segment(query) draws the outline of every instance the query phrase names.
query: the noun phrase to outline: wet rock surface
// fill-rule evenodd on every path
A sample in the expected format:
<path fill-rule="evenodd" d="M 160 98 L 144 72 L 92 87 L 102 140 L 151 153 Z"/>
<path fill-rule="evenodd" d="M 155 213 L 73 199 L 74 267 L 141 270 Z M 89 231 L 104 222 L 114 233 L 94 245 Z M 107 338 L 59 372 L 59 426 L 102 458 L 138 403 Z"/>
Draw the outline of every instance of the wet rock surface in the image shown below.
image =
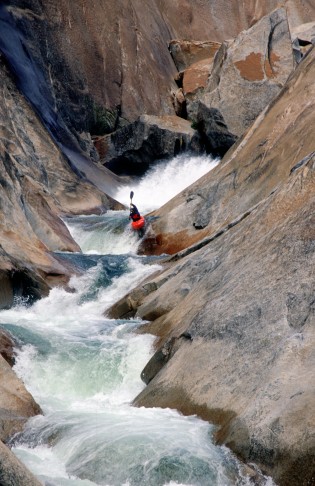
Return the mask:
<path fill-rule="evenodd" d="M 104 148 L 103 153 L 104 155 L 101 161 L 104 165 L 118 174 L 143 174 L 155 161 L 174 156 L 182 152 L 192 150 L 198 152 L 202 152 L 202 146 L 200 142 L 198 133 L 191 126 L 190 122 L 174 115 L 172 116 L 156 116 L 142 115 L 137 121 L 122 128 L 109 135 L 104 137 L 103 144 Z"/>
<path fill-rule="evenodd" d="M 28 418 L 41 413 L 41 409 L 26 389 L 22 381 L 18 378 L 5 359 L 0 355 L 0 389 L 1 393 L 0 397 L 0 440 L 7 441 L 14 434 L 22 430 Z"/>
<path fill-rule="evenodd" d="M 43 484 L 34 477 L 27 469 L 5 445 L 0 441 L 0 482 L 2 486 L 40 486 Z"/>
<path fill-rule="evenodd" d="M 14 349 L 13 349 L 15 345 L 13 338 L 10 333 L 1 328 L 0 329 L 0 354 L 7 362 L 11 367 L 14 365 L 15 361 L 14 353 Z"/>
<path fill-rule="evenodd" d="M 98 210 L 105 210 L 109 205 L 115 207 L 107 196 L 74 173 L 64 157 L 26 101 L 16 88 L 2 58 L 0 58 L 0 132 L 1 136 L 0 147 L 0 179 L 1 189 L 0 193 L 1 215 L 0 221 L 1 241 L 0 253 L 1 257 L 0 265 L 3 288 L 0 299 L 1 308 L 12 304 L 14 295 L 27 296 L 33 294 L 39 296 L 45 294 L 49 286 L 44 279 L 61 282 L 69 276 L 69 270 L 63 267 L 57 259 L 52 256 L 50 252 L 55 250 L 78 251 L 79 247 L 73 240 L 67 228 L 61 219 L 63 213 L 73 214 Z"/>

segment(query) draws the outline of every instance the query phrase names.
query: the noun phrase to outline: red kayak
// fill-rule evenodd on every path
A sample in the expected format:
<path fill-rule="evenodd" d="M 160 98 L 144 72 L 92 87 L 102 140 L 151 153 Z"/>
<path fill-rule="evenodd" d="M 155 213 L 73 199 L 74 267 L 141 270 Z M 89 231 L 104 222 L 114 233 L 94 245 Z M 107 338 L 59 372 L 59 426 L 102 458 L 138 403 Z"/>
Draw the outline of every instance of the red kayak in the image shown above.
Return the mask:
<path fill-rule="evenodd" d="M 139 230 L 143 228 L 145 224 L 145 219 L 142 215 L 139 220 L 131 222 L 131 225 L 134 230 Z"/>

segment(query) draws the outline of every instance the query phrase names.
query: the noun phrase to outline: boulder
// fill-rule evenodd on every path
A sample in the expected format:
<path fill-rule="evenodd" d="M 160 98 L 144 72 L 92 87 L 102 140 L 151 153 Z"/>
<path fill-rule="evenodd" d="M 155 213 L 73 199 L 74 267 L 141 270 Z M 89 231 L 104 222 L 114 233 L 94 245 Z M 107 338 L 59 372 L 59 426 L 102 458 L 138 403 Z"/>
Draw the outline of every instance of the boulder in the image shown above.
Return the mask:
<path fill-rule="evenodd" d="M 169 45 L 169 49 L 175 64 L 178 71 L 184 71 L 190 66 L 201 61 L 209 60 L 208 61 L 209 64 L 214 57 L 221 44 L 220 42 L 203 41 L 175 40 L 172 40 Z"/>
<path fill-rule="evenodd" d="M 291 30 L 291 34 L 292 36 L 294 53 L 296 62 L 299 63 L 303 57 L 311 48 L 315 43 L 315 22 L 310 22 L 305 24 L 299 25 Z"/>
<path fill-rule="evenodd" d="M 142 115 L 137 121 L 122 128 L 111 134 L 104 137 L 104 145 L 106 154 L 102 162 L 108 168 L 119 174 L 143 174 L 155 160 L 171 157 L 176 155 L 183 151 L 193 149 L 197 151 L 200 150 L 199 139 L 197 132 L 191 126 L 190 122 L 174 115 L 157 117 L 156 116 Z"/>
<path fill-rule="evenodd" d="M 194 104 L 194 109 L 195 117 L 193 121 L 193 126 L 197 129 L 200 136 L 202 147 L 206 152 L 211 154 L 216 157 L 216 156 L 223 157 L 225 154 L 237 140 L 238 137 L 234 135 L 229 131 L 222 115 L 216 108 L 209 108 L 200 101 L 196 101 Z"/>
<path fill-rule="evenodd" d="M 172 92 L 173 103 L 175 114 L 179 117 L 186 119 L 187 117 L 186 103 L 186 99 L 183 92 L 183 90 L 181 87 L 176 90 Z"/>
<path fill-rule="evenodd" d="M 206 106 L 218 109 L 223 116 L 229 130 L 237 136 L 242 135 L 255 119 L 280 91 L 294 67 L 294 60 L 288 21 L 285 8 L 280 8 L 258 21 L 254 26 L 238 35 L 234 41 L 224 42 L 217 54 L 209 80 L 202 99 Z M 195 119 L 194 107 L 187 103 L 188 118 Z"/>
<path fill-rule="evenodd" d="M 30 394 L 26 389 L 23 383 L 16 375 L 4 358 L 0 355 L 0 436 L 0 440 L 5 441 L 9 439 L 14 434 L 22 430 L 27 420 L 31 417 L 41 413 L 41 409 Z"/>
<path fill-rule="evenodd" d="M 306 44 L 315 44 L 315 21 L 311 22 L 296 26 L 295 28 L 291 29 L 291 33 L 292 37 L 293 40 L 298 39 L 301 45 Z"/>
<path fill-rule="evenodd" d="M 15 362 L 14 351 L 13 347 L 14 349 L 15 344 L 12 337 L 10 333 L 9 333 L 5 330 L 1 328 L 0 329 L 0 354 L 7 362 L 12 368 Z"/>
<path fill-rule="evenodd" d="M 198 96 L 198 94 L 201 90 L 201 93 L 207 85 L 209 76 L 212 68 L 213 59 L 209 58 L 197 62 L 188 67 L 184 72 L 183 77 L 183 92 L 185 96 L 190 98 L 194 95 Z"/>
<path fill-rule="evenodd" d="M 0 440 L 0 482 L 1 486 L 41 486 L 44 484 L 38 480 L 10 450 L 8 447 L 6 447 Z"/>

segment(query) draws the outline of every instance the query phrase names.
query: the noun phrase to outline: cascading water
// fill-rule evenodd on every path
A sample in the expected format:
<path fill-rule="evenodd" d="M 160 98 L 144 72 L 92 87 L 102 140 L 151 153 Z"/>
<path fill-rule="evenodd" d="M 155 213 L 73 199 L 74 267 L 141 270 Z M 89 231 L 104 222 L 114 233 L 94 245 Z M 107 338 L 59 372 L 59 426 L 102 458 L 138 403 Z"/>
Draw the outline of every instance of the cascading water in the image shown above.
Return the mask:
<path fill-rule="evenodd" d="M 72 293 L 56 287 L 48 296 L 29 307 L 22 303 L 0 313 L 1 326 L 7 328 L 20 342 L 15 369 L 45 413 L 30 419 L 23 433 L 13 439 L 13 451 L 43 483 L 52 486 L 84 486 L 107 485 L 117 486 L 210 485 L 244 485 L 250 482 L 242 476 L 238 462 L 226 448 L 214 446 L 211 438 L 214 427 L 196 417 L 184 417 L 172 410 L 135 408 L 129 405 L 143 387 L 139 374 L 152 353 L 152 336 L 134 333 L 140 320 L 113 320 L 106 318 L 106 309 L 147 276 L 159 268 L 158 261 L 135 255 L 138 241 L 129 228 L 128 213 L 123 211 L 104 215 L 73 218 L 67 224 L 84 253 L 60 255 L 73 261 L 86 272 L 81 276 L 71 278 Z M 159 172 L 151 172 L 134 188 L 138 206 L 142 212 L 158 206 L 183 188 L 181 175 L 187 168 L 191 181 L 192 166 L 204 167 L 203 173 L 215 165 L 208 158 L 190 159 L 186 157 L 161 166 Z M 129 188 L 121 201 L 128 203 Z M 203 174 L 194 171 L 196 178 Z M 265 484 L 273 484 L 268 477 Z M 150 196 L 147 200 L 147 185 Z"/>

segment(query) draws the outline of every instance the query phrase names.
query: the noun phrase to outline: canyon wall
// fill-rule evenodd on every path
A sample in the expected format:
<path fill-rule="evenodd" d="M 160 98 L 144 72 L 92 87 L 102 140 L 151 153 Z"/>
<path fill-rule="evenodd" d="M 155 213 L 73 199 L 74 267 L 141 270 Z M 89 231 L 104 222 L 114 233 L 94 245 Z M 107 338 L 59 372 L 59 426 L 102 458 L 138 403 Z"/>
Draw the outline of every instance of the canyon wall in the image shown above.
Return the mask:
<path fill-rule="evenodd" d="M 130 293 L 111 310 L 111 317 L 139 316 L 148 321 L 141 331 L 155 333 L 157 352 L 141 376 L 148 385 L 135 401 L 136 405 L 175 407 L 185 413 L 196 413 L 218 425 L 216 440 L 227 445 L 246 461 L 257 463 L 281 485 L 313 484 L 314 478 L 314 417 L 311 406 L 314 402 L 314 213 L 314 107 L 315 51 L 313 47 L 280 83 L 274 96 L 239 134 L 239 138 L 216 168 L 154 213 L 151 243 L 143 251 L 153 254 L 170 253 L 161 275 Z M 121 130 L 144 114 L 162 117 L 175 116 L 174 94 L 178 89 L 178 71 L 169 50 L 171 39 L 230 43 L 240 32 L 255 27 L 259 19 L 284 3 L 288 11 L 287 33 L 315 19 L 315 8 L 311 0 L 268 1 L 264 2 L 165 0 L 101 2 L 70 1 L 6 0 L 0 4 L 0 224 L 0 308 L 12 306 L 16 296 L 32 300 L 46 294 L 53 285 L 65 285 L 76 269 L 59 260 L 55 250 L 79 251 L 61 218 L 64 214 L 96 213 L 123 207 L 113 199 L 117 186 L 125 182 L 103 167 L 92 139 Z"/>

